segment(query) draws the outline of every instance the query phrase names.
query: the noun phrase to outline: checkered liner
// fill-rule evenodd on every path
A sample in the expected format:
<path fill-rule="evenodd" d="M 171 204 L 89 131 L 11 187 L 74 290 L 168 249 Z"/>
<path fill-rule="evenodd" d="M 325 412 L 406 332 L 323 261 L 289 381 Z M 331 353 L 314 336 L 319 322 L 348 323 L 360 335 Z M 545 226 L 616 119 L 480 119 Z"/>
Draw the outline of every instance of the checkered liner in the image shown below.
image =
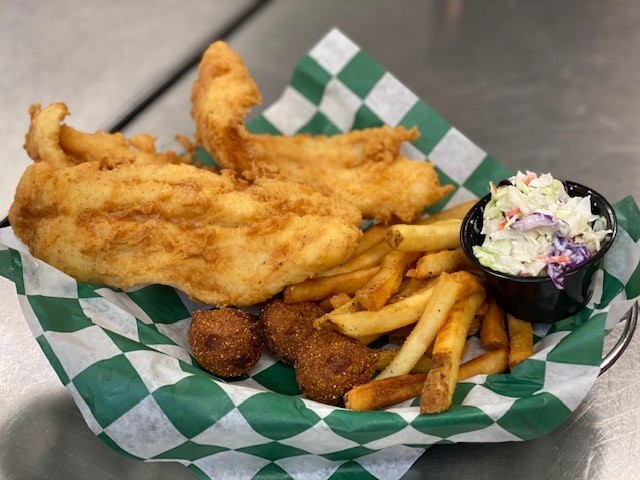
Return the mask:
<path fill-rule="evenodd" d="M 401 476 L 428 446 L 439 443 L 520 441 L 542 436 L 560 425 L 581 402 L 598 375 L 607 320 L 614 323 L 640 295 L 640 211 L 630 196 L 615 205 L 621 226 L 616 242 L 606 257 L 592 304 L 569 320 L 535 326 L 535 354 L 509 374 L 475 377 L 458 385 L 451 410 L 438 415 L 419 415 L 415 399 L 385 411 L 355 412 L 316 403 L 301 396 L 292 368 L 265 354 L 246 380 L 224 382 L 202 371 L 190 356 L 186 336 L 192 309 L 201 307 L 171 288 L 156 285 L 122 291 L 82 284 L 20 250 L 0 245 L 0 274 L 14 281 L 22 310 L 37 341 L 64 385 L 68 388 L 92 431 L 115 450 L 141 460 L 182 462 L 202 478 L 218 478 L 231 471 L 236 478 L 299 477 L 312 471 L 315 478 L 365 477 L 394 478 Z M 338 30 L 331 31 L 301 61 L 282 97 L 251 124 L 252 131 L 291 134 L 298 132 L 333 133 L 385 124 L 420 127 L 421 138 L 403 147 L 404 154 L 420 161 L 428 157 L 437 167 L 442 182 L 455 185 L 455 192 L 432 209 L 436 210 L 486 194 L 488 180 L 497 181 L 512 174 L 444 120 Z"/>

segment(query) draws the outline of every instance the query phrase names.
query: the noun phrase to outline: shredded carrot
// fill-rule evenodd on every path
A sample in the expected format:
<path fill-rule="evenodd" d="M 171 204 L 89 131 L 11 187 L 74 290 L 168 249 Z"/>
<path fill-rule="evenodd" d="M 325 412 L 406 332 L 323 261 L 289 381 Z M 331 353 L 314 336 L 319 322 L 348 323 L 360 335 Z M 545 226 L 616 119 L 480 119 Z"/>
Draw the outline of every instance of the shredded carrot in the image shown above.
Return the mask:
<path fill-rule="evenodd" d="M 548 263 L 569 263 L 571 258 L 567 255 L 557 255 L 555 256 L 542 256 L 534 257 L 538 260 L 544 261 Z"/>
<path fill-rule="evenodd" d="M 516 208 L 509 210 L 505 212 L 506 217 L 508 218 L 512 217 L 521 213 L 521 211 L 519 207 L 516 207 Z"/>
<path fill-rule="evenodd" d="M 523 182 L 527 185 L 534 179 L 536 178 L 536 174 L 531 172 L 527 172 L 527 174 L 523 180 Z"/>

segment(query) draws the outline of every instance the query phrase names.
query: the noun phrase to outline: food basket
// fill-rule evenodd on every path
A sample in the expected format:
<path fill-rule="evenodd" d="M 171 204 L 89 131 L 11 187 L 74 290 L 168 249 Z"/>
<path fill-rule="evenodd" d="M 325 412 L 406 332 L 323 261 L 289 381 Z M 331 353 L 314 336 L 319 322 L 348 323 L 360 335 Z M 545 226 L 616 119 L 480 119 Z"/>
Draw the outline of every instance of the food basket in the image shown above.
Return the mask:
<path fill-rule="evenodd" d="M 601 371 L 607 370 L 624 349 L 634 332 L 640 291 L 640 211 L 631 196 L 614 205 L 621 225 L 615 244 L 607 254 L 592 301 L 586 308 L 564 322 L 534 325 L 535 354 L 509 374 L 476 376 L 457 385 L 452 409 L 440 414 L 420 415 L 416 401 L 408 401 L 383 411 L 355 412 L 310 401 L 301 395 L 292 369 L 266 352 L 247 378 L 225 382 L 201 370 L 190 355 L 186 336 L 192 309 L 203 307 L 172 288 L 151 284 L 125 291 L 80 283 L 30 255 L 8 228 L 0 230 L 0 273 L 14 282 L 25 318 L 36 339 L 63 384 L 68 388 L 90 429 L 109 446 L 127 456 L 147 461 L 178 461 L 203 478 L 220 478 L 232 471 L 235 478 L 293 477 L 346 478 L 365 474 L 380 478 L 399 478 L 430 445 L 463 442 L 523 441 L 545 435 L 563 423 L 582 401 Z M 402 147 L 403 154 L 420 162 L 428 158 L 436 165 L 441 181 L 455 186 L 455 192 L 430 209 L 430 213 L 486 194 L 489 180 L 498 181 L 512 174 L 436 113 L 339 30 L 332 30 L 300 61 L 281 97 L 250 124 L 251 131 L 284 134 L 303 132 L 330 134 L 385 124 L 420 128 L 420 138 Z M 617 345 L 603 361 L 604 336 L 622 318 L 627 323 Z"/>

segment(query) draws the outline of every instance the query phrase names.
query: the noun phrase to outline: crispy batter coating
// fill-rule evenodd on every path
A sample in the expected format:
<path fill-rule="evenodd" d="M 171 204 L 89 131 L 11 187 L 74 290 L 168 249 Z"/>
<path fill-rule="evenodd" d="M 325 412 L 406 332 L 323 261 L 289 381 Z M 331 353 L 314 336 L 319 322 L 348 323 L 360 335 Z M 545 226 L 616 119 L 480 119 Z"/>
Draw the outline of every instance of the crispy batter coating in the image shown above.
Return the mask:
<path fill-rule="evenodd" d="M 434 166 L 429 162 L 410 160 L 399 154 L 400 143 L 417 139 L 418 131 L 400 126 L 393 128 L 386 126 L 328 136 L 295 135 L 291 136 L 253 135 L 245 127 L 244 118 L 251 107 L 261 102 L 260 93 L 241 57 L 222 41 L 217 41 L 208 48 L 201 61 L 197 78 L 192 89 L 192 115 L 196 124 L 196 137 L 222 167 L 232 169 L 248 178 L 253 178 L 264 175 L 279 175 L 290 180 L 326 188 L 358 207 L 364 217 L 387 221 L 396 216 L 403 221 L 410 221 L 421 215 L 425 207 L 438 201 L 452 191 L 452 187 L 440 185 Z"/>
<path fill-rule="evenodd" d="M 191 99 L 192 103 L 191 114 L 196 123 L 196 140 L 202 143 L 210 154 L 214 154 L 217 163 L 224 168 L 234 168 L 238 162 L 239 171 L 250 170 L 253 166 L 253 156 L 251 152 L 251 136 L 244 126 L 244 118 L 252 107 L 262 102 L 261 94 L 240 57 L 229 49 L 225 42 L 219 40 L 207 48 L 199 65 L 198 75 L 192 88 Z"/>
<path fill-rule="evenodd" d="M 328 195 L 303 184 L 265 178 L 250 182 L 238 178 L 230 171 L 214 172 L 160 159 L 149 150 L 140 158 L 140 151 L 123 147 L 133 157 L 119 156 L 117 148 L 103 150 L 104 158 L 98 160 L 103 143 L 89 136 L 66 141 L 59 124 L 67 109 L 54 106 L 37 112 L 28 141 L 28 150 L 36 162 L 28 167 L 19 183 L 9 217 L 14 231 L 29 248 L 32 254 L 81 281 L 125 288 L 147 283 L 170 285 L 207 304 L 245 306 L 267 300 L 287 285 L 300 282 L 344 261 L 354 249 L 361 235 L 359 211 L 341 198 Z M 66 144 L 74 144 L 74 149 L 63 150 Z M 113 146 L 114 138 L 108 137 L 107 142 Z"/>
<path fill-rule="evenodd" d="M 295 366 L 296 378 L 302 391 L 307 398 L 331 405 L 342 405 L 343 395 L 351 388 L 369 381 L 374 373 L 378 355 L 376 351 L 368 348 L 359 341 L 329 330 L 318 330 L 311 335 L 300 350 Z"/>
<path fill-rule="evenodd" d="M 260 312 L 259 317 L 267 348 L 282 359 L 285 363 L 294 364 L 298 354 L 298 350 L 308 337 L 316 331 L 313 325 L 313 321 L 323 315 L 324 311 L 313 302 L 304 302 L 288 304 L 279 299 L 273 299 Z"/>
<path fill-rule="evenodd" d="M 91 134 L 82 132 L 61 123 L 69 113 L 68 108 L 64 103 L 53 103 L 42 109 L 39 103 L 32 105 L 29 111 L 31 119 L 29 129 L 26 135 L 24 147 L 30 157 L 36 162 L 45 161 L 51 164 L 55 168 L 63 168 L 90 161 L 103 161 L 108 159 L 111 163 L 140 162 L 160 164 L 167 163 L 183 163 L 182 157 L 171 151 L 160 153 L 155 150 L 155 140 L 151 135 L 143 134 L 128 138 L 120 133 L 111 133 L 100 131 Z"/>
<path fill-rule="evenodd" d="M 316 186 L 324 186 L 358 207 L 365 218 L 374 218 L 381 221 L 389 221 L 395 217 L 405 222 L 411 222 L 421 216 L 425 207 L 438 201 L 453 190 L 451 186 L 441 186 L 434 167 L 430 162 L 411 160 L 399 154 L 400 142 L 416 139 L 418 130 L 408 130 L 402 127 L 391 128 L 384 126 L 329 136 L 319 135 L 313 136 L 300 134 L 295 136 L 253 135 L 253 146 L 258 165 L 275 167 L 280 177 Z"/>
<path fill-rule="evenodd" d="M 247 312 L 229 307 L 223 307 L 216 310 L 198 310 L 194 311 L 188 334 L 188 340 L 194 357 L 203 368 L 213 374 L 223 378 L 230 378 L 239 376 L 248 372 L 260 358 L 263 346 L 263 341 L 259 324 L 256 317 Z"/>

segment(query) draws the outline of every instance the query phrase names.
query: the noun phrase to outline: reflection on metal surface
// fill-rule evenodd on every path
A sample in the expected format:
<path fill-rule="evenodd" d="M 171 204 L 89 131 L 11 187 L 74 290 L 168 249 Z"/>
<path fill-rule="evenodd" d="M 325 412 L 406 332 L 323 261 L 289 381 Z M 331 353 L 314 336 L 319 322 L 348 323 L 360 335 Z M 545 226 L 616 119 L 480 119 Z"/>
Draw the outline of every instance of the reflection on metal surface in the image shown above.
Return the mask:
<path fill-rule="evenodd" d="M 244 56 L 268 106 L 279 95 L 300 55 L 333 25 L 339 27 L 458 128 L 511 169 L 552 171 L 558 176 L 594 186 L 612 201 L 640 192 L 640 82 L 640 62 L 633 61 L 640 46 L 640 10 L 635 2 L 601 2 L 596 0 L 463 2 L 445 0 L 396 2 L 327 0 L 323 2 L 276 0 L 229 39 Z M 156 77 L 160 64 L 179 60 L 174 52 L 195 29 L 178 18 L 168 18 L 166 30 L 159 33 L 162 17 L 173 16 L 171 6 L 191 13 L 201 4 L 200 19 L 209 26 L 236 2 L 135 2 L 138 15 L 122 15 L 123 2 L 82 2 L 61 0 L 53 6 L 13 0 L 5 3 L 31 9 L 27 24 L 37 27 L 30 33 L 25 24 L 5 25 L 6 59 L 12 62 L 4 71 L 6 131 L 3 136 L 7 175 L 21 167 L 20 149 L 27 123 L 26 101 L 39 100 L 32 95 L 71 92 L 73 98 L 58 98 L 72 103 L 73 121 L 89 129 L 108 118 L 121 118 L 109 109 L 123 110 L 117 100 L 133 98 Z M 513 478 L 515 471 L 519 479 L 640 478 L 640 465 L 633 460 L 640 455 L 640 414 L 636 392 L 640 389 L 640 337 L 635 334 L 639 306 L 635 305 L 622 329 L 621 337 L 611 338 L 599 379 L 586 399 L 565 424 L 548 436 L 531 441 L 502 444 L 456 444 L 431 447 L 404 478 L 408 479 Z M 0 374 L 0 479 L 145 479 L 194 478 L 193 474 L 181 465 L 145 463 L 130 459 L 110 449 L 91 433 L 65 388 L 59 382 L 21 318 L 13 290 L 0 283 Z M 167 106 L 188 104 L 188 85 L 182 90 L 172 89 L 144 113 L 170 134 L 185 128 L 192 131 L 191 122 L 178 120 Z M 84 41 L 72 53 L 74 69 L 46 70 L 46 65 L 60 65 L 66 39 L 80 35 Z M 142 55 L 161 44 L 165 58 Z M 112 60 L 137 59 L 135 66 L 124 61 L 113 67 Z M 128 126 L 133 130 L 141 126 L 139 117 Z M 447 20 L 447 13 L 455 18 L 455 30 Z M 104 28 L 116 20 L 120 29 Z M 5 188 L 2 199 L 10 200 Z M 17 150 L 6 150 L 13 142 Z M 205 18 L 206 10 L 216 14 Z M 89 77 L 101 80 L 89 84 Z"/>
<path fill-rule="evenodd" d="M 213 36 L 206 39 L 190 54 L 185 57 L 175 68 L 145 96 L 139 99 L 137 103 L 129 107 L 128 111 L 124 113 L 122 117 L 107 130 L 112 133 L 119 132 L 124 128 L 146 109 L 150 105 L 166 92 L 188 72 L 197 66 L 204 51 L 209 44 L 217 40 L 230 36 L 247 21 L 254 15 L 258 13 L 270 0 L 257 0 L 255 4 L 243 11 L 237 16 L 231 19 L 229 23 L 216 32 Z"/>
<path fill-rule="evenodd" d="M 67 391 L 60 386 L 59 391 L 47 390 L 40 394 L 32 393 L 29 400 L 12 408 L 9 424 L 0 426 L 0 430 L 5 436 L 0 454 L 0 479 L 40 479 L 57 480 L 80 479 L 149 479 L 164 480 L 180 478 L 185 479 L 195 478 L 194 474 L 178 463 L 146 463 L 132 459 L 114 451 L 88 429 L 81 415 Z"/>
<path fill-rule="evenodd" d="M 629 345 L 634 335 L 636 329 L 638 316 L 638 302 L 636 302 L 622 319 L 619 323 L 624 324 L 624 329 L 621 336 L 617 342 L 607 355 L 605 355 L 601 364 L 600 375 L 607 371 L 619 358 Z"/>

